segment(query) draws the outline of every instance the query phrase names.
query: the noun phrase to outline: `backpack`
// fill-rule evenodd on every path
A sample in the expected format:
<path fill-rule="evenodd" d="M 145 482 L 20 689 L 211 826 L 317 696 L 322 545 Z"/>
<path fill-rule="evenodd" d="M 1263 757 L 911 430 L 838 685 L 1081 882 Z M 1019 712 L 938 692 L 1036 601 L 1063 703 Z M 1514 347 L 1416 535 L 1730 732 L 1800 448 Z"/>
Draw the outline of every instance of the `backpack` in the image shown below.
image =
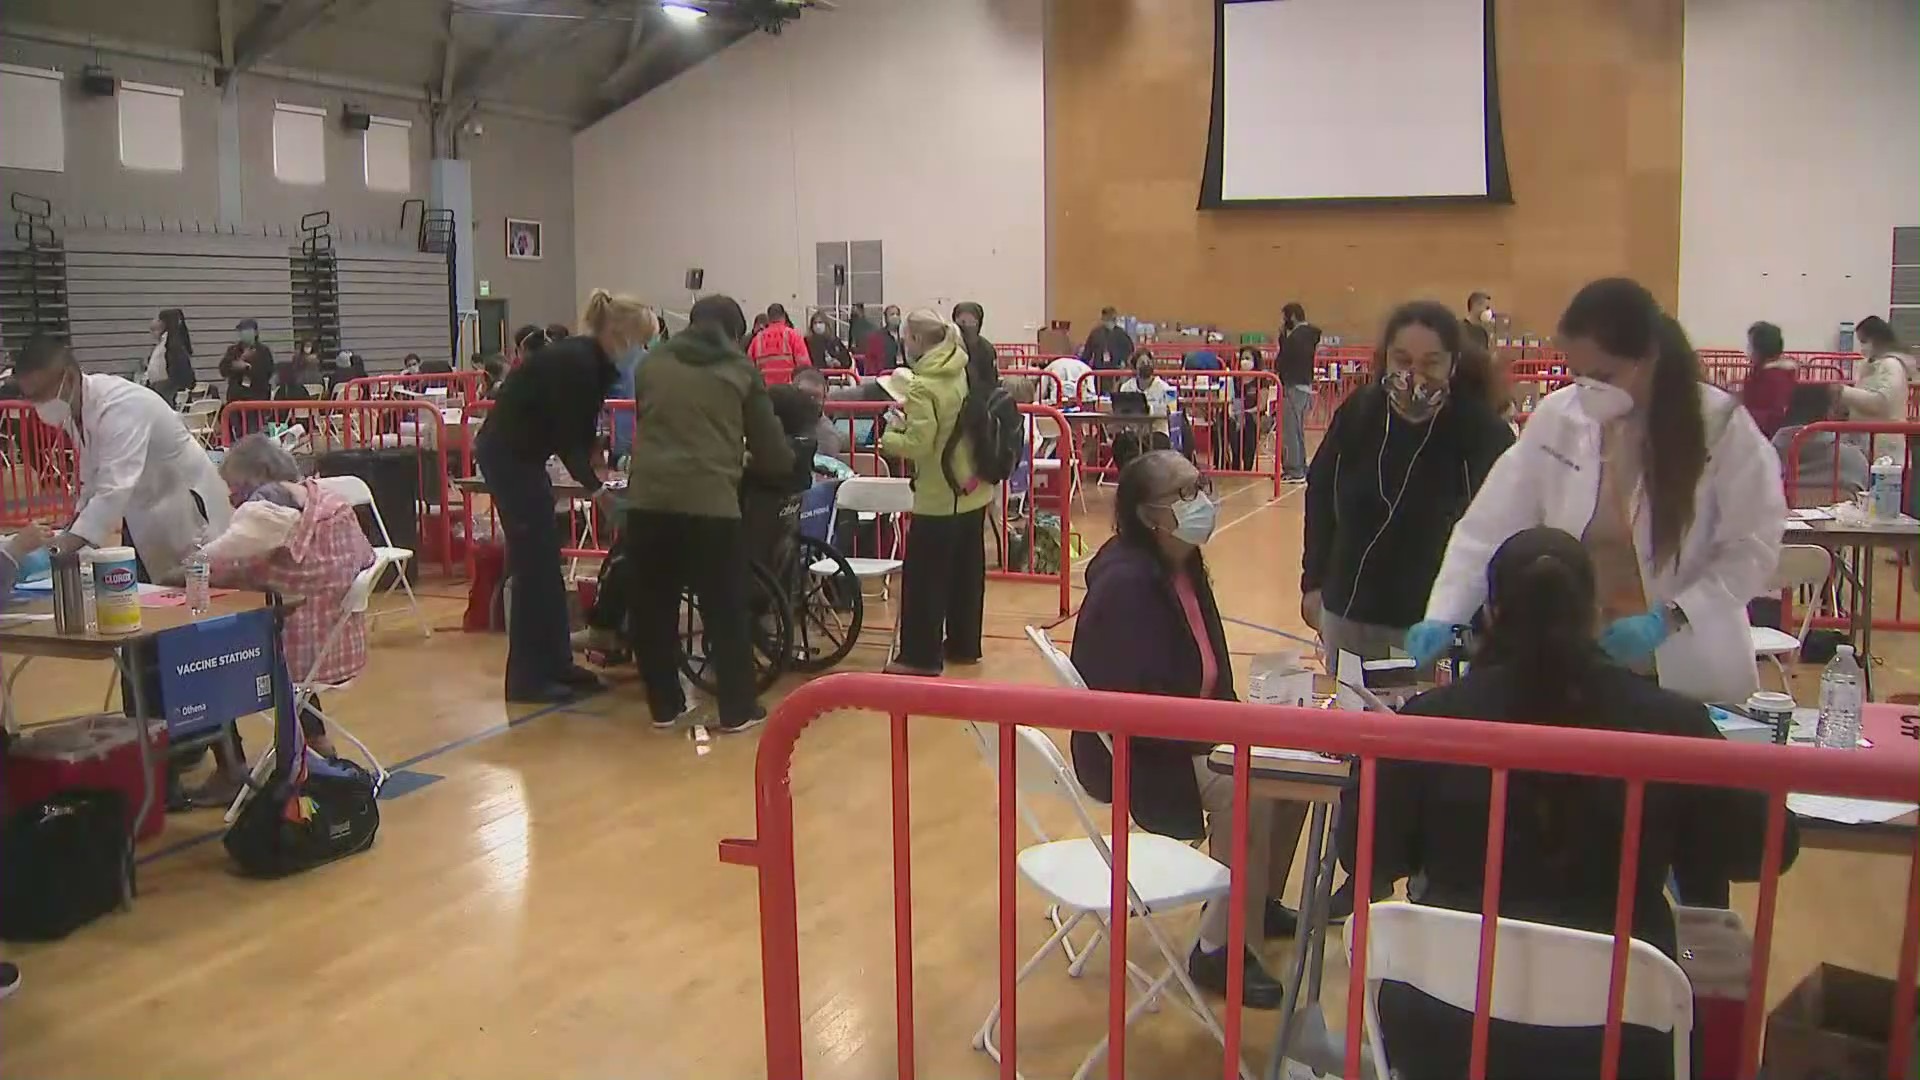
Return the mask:
<path fill-rule="evenodd" d="M 952 460 L 958 441 L 963 436 L 970 442 L 977 479 L 990 485 L 1006 482 L 1018 463 L 1025 438 L 1025 428 L 1016 402 L 1000 383 L 997 371 L 988 376 L 976 374 L 976 368 L 970 363 L 968 373 L 968 394 L 941 456 L 942 472 L 950 487 L 957 493 L 964 491 L 953 470 Z"/>
<path fill-rule="evenodd" d="M 99 916 L 126 904 L 134 892 L 134 860 L 125 799 L 118 791 L 72 789 L 31 804 L 10 815 L 0 833 L 0 938 L 12 941 L 48 941 L 60 939 Z"/>

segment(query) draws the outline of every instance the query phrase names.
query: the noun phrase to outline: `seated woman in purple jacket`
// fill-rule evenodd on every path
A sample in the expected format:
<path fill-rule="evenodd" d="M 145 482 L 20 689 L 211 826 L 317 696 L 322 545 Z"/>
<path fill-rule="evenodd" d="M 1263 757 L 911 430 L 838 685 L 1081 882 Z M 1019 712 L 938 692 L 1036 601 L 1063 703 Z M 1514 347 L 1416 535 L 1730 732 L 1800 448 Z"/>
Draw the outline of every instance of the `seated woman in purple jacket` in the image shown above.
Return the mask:
<path fill-rule="evenodd" d="M 1172 450 L 1142 454 L 1122 470 L 1117 488 L 1115 534 L 1094 557 L 1087 570 L 1088 591 L 1077 623 L 1071 659 L 1089 687 L 1100 690 L 1234 701 L 1233 674 L 1222 624 L 1200 550 L 1214 530 L 1217 508 L 1205 480 L 1185 457 Z M 1144 829 L 1183 840 L 1209 836 L 1209 853 L 1219 862 L 1231 864 L 1232 781 L 1207 767 L 1211 743 L 1137 738 L 1131 743 L 1131 815 Z M 1278 817 L 1302 812 L 1300 805 L 1258 800 L 1251 806 L 1247 867 L 1248 937 L 1293 935 L 1294 915 L 1276 899 L 1288 876 L 1301 821 L 1277 822 Z M 1227 984 L 1228 909 L 1224 903 L 1208 904 L 1188 970 L 1197 985 L 1222 994 Z M 1113 759 L 1094 732 L 1074 732 L 1070 746 L 1078 780 L 1097 799 L 1111 799 Z M 1280 1004 L 1281 986 L 1247 949 L 1243 1005 L 1271 1010 Z"/>

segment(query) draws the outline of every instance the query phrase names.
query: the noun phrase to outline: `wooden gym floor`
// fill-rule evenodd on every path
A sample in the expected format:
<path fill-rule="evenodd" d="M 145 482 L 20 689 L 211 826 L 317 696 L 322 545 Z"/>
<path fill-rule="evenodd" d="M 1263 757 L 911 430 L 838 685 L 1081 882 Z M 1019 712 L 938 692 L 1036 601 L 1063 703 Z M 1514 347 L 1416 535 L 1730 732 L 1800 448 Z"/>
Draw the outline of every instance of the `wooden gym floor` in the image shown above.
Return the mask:
<path fill-rule="evenodd" d="M 143 853 L 138 904 L 50 946 L 0 946 L 24 970 L 23 990 L 0 1006 L 0 1074 L 10 1079 L 126 1077 L 256 1080 L 327 1076 L 744 1078 L 764 1074 L 754 874 L 717 862 L 717 840 L 751 834 L 754 736 L 718 738 L 704 756 L 686 735 L 652 732 L 631 673 L 619 672 L 613 691 L 572 708 L 504 708 L 500 695 L 505 638 L 457 632 L 465 595 L 459 583 L 428 583 L 427 615 L 442 630 L 425 642 L 391 602 L 376 626 L 368 675 L 326 707 L 420 787 L 385 801 L 379 842 L 365 854 L 285 881 L 246 881 L 228 872 L 213 810 L 175 816 Z M 810 726 L 795 759 L 804 1018 L 810 1077 L 879 1079 L 895 1074 L 886 726 L 882 717 L 847 712 Z M 929 720 L 915 725 L 911 766 L 920 1075 L 944 1079 L 998 1075 L 969 1039 L 996 996 L 994 782 L 958 724 Z M 1782 882 L 1770 1003 L 1822 960 L 1891 976 L 1905 894 L 1904 861 L 1809 850 Z M 1297 613 L 1301 490 L 1233 480 L 1209 558 L 1243 687 L 1247 656 L 1285 645 L 1260 627 L 1302 630 Z M 1021 989 L 1021 1070 L 1030 1077 L 1066 1076 L 1104 1030 L 1107 962 L 1102 954 L 1077 981 L 1048 961 Z M 985 665 L 960 677 L 1043 684 L 1049 679 L 1020 630 L 1053 620 L 1055 595 L 1044 586 L 990 584 Z M 1220 1048 L 1175 1006 L 1141 1019 L 1128 1042 L 1133 1075 L 1160 1078 L 1220 1076 Z M 105 669 L 39 660 L 21 681 L 20 713 L 31 718 L 98 707 Z M 1882 694 L 1920 686 L 1914 636 L 1880 635 Z M 1022 888 L 1021 956 L 1047 936 L 1038 897 Z M 1268 1014 L 1247 1012 L 1247 1058 L 1258 1069 L 1273 1031 Z M 1330 955 L 1326 991 L 1332 1022 L 1344 1022 L 1344 964 Z M 1110 505 L 1099 491 L 1081 527 L 1092 550 L 1105 535 Z M 883 649 L 860 647 L 843 668 L 877 669 Z M 1158 970 L 1150 940 L 1135 932 L 1133 958 Z M 256 749 L 268 736 L 256 721 L 246 735 Z M 1735 898 L 1751 917 L 1752 889 Z M 1818 673 L 1800 675 L 1803 700 Z M 1285 943 L 1267 952 L 1276 971 Z"/>

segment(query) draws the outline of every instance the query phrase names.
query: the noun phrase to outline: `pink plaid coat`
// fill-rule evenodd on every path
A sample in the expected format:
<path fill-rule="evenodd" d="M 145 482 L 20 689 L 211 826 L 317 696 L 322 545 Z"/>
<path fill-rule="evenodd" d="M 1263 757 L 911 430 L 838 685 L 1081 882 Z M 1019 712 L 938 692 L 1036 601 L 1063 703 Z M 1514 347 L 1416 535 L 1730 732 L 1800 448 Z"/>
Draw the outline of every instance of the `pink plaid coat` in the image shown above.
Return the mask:
<path fill-rule="evenodd" d="M 301 484 L 306 506 L 285 545 L 262 557 L 214 560 L 210 570 L 214 586 L 277 591 L 290 598 L 301 597 L 305 601 L 289 613 L 283 639 L 289 673 L 295 681 L 306 681 L 342 609 L 344 597 L 358 573 L 373 562 L 374 552 L 351 505 L 309 479 Z M 317 682 L 334 683 L 358 676 L 365 668 L 367 655 L 364 615 L 354 615 L 338 635 L 314 678 Z"/>

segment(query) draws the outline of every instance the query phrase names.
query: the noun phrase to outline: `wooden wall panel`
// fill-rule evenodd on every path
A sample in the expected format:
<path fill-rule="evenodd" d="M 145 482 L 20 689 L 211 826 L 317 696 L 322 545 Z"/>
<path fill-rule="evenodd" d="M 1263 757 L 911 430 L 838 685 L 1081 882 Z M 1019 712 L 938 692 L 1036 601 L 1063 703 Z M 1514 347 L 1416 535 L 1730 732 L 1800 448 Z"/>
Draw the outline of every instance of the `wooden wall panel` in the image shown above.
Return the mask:
<path fill-rule="evenodd" d="M 1046 56 L 1049 317 L 1072 319 L 1077 337 L 1109 302 L 1146 317 L 1179 317 L 1270 330 L 1284 301 L 1299 298 L 1325 329 L 1369 341 L 1388 308 L 1405 298 L 1432 297 L 1459 308 L 1470 289 L 1487 288 L 1520 327 L 1547 332 L 1572 292 L 1590 278 L 1623 272 L 1640 279 L 1671 306 L 1677 294 L 1681 139 L 1682 0 L 1497 0 L 1496 25 L 1505 140 L 1514 204 L 1196 210 L 1210 108 L 1214 6 L 1211 0 L 1051 0 Z M 1356 57 L 1353 78 L 1366 78 L 1364 62 Z"/>

